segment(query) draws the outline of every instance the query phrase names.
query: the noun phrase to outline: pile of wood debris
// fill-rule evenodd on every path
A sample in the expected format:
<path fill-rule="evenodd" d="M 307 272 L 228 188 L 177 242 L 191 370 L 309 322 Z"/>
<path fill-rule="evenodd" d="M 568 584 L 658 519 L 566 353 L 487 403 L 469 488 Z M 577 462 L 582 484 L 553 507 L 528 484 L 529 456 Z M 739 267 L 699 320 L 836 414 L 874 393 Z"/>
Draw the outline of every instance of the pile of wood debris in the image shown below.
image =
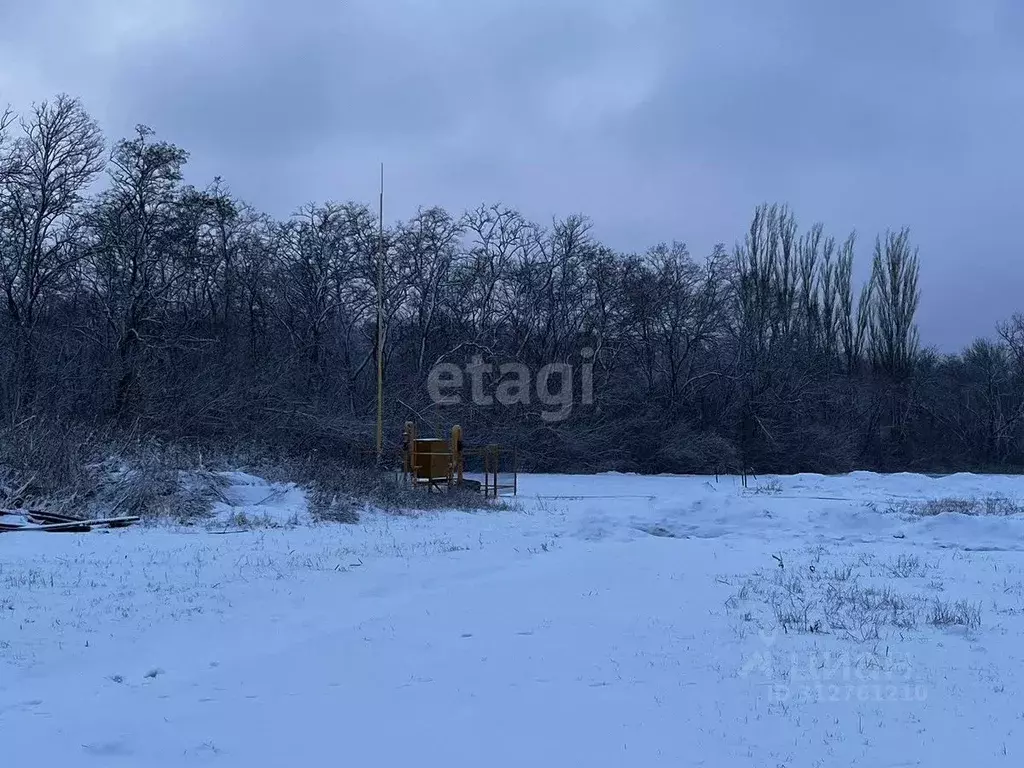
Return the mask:
<path fill-rule="evenodd" d="M 112 528 L 125 527 L 139 521 L 139 516 L 128 516 L 85 520 L 40 510 L 0 509 L 0 533 L 22 531 L 65 532 L 88 532 L 95 528 Z"/>
<path fill-rule="evenodd" d="M 98 519 L 84 519 L 44 509 L 26 506 L 25 492 L 32 481 L 31 480 L 15 491 L 0 486 L 0 533 L 22 531 L 65 532 L 88 532 L 95 528 L 114 528 L 125 527 L 139 521 L 141 517 L 135 516 L 110 517 Z"/>

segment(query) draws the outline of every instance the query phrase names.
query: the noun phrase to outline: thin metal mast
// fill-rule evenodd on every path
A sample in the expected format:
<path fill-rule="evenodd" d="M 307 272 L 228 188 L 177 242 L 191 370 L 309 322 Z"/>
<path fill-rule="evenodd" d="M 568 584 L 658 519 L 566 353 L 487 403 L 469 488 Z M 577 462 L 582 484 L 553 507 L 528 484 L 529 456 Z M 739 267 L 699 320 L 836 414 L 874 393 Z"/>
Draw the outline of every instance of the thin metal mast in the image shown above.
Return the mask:
<path fill-rule="evenodd" d="M 377 416 L 376 449 L 378 463 L 382 461 L 383 453 L 383 271 L 384 249 L 383 206 L 383 192 L 384 174 L 383 163 L 380 165 L 380 180 L 377 261 L 377 331 L 376 335 L 377 379 Z"/>

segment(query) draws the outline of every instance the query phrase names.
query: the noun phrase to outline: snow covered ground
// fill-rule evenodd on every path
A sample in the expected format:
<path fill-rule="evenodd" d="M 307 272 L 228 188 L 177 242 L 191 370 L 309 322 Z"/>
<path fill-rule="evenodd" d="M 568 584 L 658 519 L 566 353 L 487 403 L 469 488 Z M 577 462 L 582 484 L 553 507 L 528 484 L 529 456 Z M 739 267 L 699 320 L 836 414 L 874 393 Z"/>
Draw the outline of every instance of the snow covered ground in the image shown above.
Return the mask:
<path fill-rule="evenodd" d="M 295 766 L 299 765 L 856 766 L 1022 765 L 1024 755 L 1024 478 L 965 475 L 942 477 L 857 473 L 847 476 L 758 477 L 744 489 L 736 477 L 521 476 L 516 508 L 502 511 L 433 513 L 402 517 L 369 514 L 356 526 L 308 524 L 301 490 L 236 474 L 218 512 L 224 532 L 144 527 L 84 534 L 0 533 L 0 764 L 7 766 Z M 240 532 L 229 522 L 258 522 L 259 528 Z"/>

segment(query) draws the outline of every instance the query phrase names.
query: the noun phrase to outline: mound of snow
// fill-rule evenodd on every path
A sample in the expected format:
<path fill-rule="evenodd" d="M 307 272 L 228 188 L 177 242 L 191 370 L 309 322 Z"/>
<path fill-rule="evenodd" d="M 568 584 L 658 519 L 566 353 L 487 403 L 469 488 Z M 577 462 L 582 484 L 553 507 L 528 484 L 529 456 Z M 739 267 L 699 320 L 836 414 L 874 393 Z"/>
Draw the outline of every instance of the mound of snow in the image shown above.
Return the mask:
<path fill-rule="evenodd" d="M 304 490 L 293 483 L 275 483 L 241 471 L 233 471 L 220 474 L 229 483 L 222 494 L 225 501 L 217 502 L 212 510 L 216 524 L 227 525 L 275 527 L 309 523 L 307 496 Z"/>

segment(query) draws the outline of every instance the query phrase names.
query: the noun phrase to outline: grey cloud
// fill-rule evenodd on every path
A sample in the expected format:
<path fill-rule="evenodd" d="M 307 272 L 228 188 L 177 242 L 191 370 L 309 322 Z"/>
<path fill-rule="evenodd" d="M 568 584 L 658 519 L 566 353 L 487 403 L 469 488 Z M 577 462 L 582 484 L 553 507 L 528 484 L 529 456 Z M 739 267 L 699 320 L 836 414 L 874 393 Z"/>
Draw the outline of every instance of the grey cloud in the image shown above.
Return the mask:
<path fill-rule="evenodd" d="M 268 140 L 284 152 L 337 139 L 357 141 L 429 140 L 454 126 L 462 112 L 503 109 L 511 111 L 529 89 L 540 61 L 554 67 L 567 66 L 588 47 L 588 24 L 575 24 L 577 14 L 536 3 L 481 12 L 477 4 L 452 3 L 439 12 L 431 4 L 405 3 L 412 18 L 384 13 L 387 6 L 366 0 L 335 5 L 318 2 L 289 3 L 287 14 L 244 3 L 233 4 L 206 33 L 174 41 L 139 66 L 123 69 L 113 87 L 126 93 L 125 105 L 189 135 L 190 141 L 247 153 Z"/>
<path fill-rule="evenodd" d="M 516 205 L 537 219 L 582 210 L 594 219 L 597 233 L 615 247 L 639 250 L 660 239 L 685 239 L 696 254 L 740 237 L 753 206 L 768 199 L 790 202 L 803 223 L 821 220 L 835 233 L 862 232 L 861 268 L 865 270 L 874 233 L 909 224 L 923 254 L 921 327 L 925 339 L 950 349 L 991 328 L 1023 304 L 1024 268 L 1013 233 L 1024 207 L 1024 161 L 1018 146 L 1024 123 L 1024 9 L 1009 0 L 937 0 L 927 3 L 722 0 L 711 4 L 670 0 L 495 0 L 491 2 L 407 0 L 300 1 L 287 3 L 225 2 L 137 3 L 129 25 L 109 1 L 86 0 L 75 6 L 48 0 L 32 5 L 0 1 L 0 84 L 19 82 L 10 68 L 23 65 L 38 99 L 60 89 L 79 93 L 115 137 L 142 121 L 192 152 L 191 180 L 199 184 L 220 173 L 237 194 L 281 216 L 309 199 L 374 199 L 377 162 L 388 165 L 388 210 L 394 218 L 435 202 L 459 209 L 490 200 Z"/>

